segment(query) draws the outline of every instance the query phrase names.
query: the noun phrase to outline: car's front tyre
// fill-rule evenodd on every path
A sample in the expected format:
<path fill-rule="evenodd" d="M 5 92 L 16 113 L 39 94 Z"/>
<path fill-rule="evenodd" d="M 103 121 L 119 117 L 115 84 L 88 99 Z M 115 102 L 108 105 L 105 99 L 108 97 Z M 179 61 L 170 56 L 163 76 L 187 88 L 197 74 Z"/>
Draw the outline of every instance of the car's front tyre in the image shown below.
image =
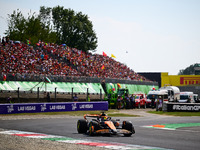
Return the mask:
<path fill-rule="evenodd" d="M 124 133 L 124 136 L 128 136 L 126 137 L 130 136 L 135 133 L 135 130 L 131 122 L 125 121 L 123 121 L 123 123 L 122 128 L 127 130 L 131 132 L 129 133 Z"/>
<path fill-rule="evenodd" d="M 93 121 L 92 120 L 89 124 L 89 135 L 91 136 L 95 135 L 95 131 L 98 130 L 98 123 Z"/>
<path fill-rule="evenodd" d="M 77 125 L 77 129 L 78 133 L 86 133 L 88 128 L 87 125 L 87 121 L 83 119 L 79 120 L 78 119 Z"/>

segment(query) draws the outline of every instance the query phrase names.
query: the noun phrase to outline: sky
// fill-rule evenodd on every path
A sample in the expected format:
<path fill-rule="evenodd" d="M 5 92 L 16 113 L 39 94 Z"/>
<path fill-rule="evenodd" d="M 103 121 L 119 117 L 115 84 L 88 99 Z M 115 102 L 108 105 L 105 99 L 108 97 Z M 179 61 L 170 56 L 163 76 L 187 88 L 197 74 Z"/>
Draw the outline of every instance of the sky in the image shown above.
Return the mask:
<path fill-rule="evenodd" d="M 101 54 L 104 52 L 109 56 L 114 55 L 116 60 L 125 64 L 136 72 L 167 72 L 171 75 L 177 75 L 180 69 L 184 69 L 196 63 L 200 63 L 200 0 L 33 0 L 0 0 L 0 36 L 3 38 L 5 30 L 7 30 L 7 22 L 8 14 L 12 14 L 14 10 L 19 9 L 25 17 L 30 11 L 38 13 L 41 6 L 51 7 L 62 6 L 66 9 L 70 8 L 77 12 L 81 12 L 84 14 L 88 15 L 89 19 L 93 24 L 93 28 L 96 33 L 98 40 L 98 46 L 95 53 Z"/>

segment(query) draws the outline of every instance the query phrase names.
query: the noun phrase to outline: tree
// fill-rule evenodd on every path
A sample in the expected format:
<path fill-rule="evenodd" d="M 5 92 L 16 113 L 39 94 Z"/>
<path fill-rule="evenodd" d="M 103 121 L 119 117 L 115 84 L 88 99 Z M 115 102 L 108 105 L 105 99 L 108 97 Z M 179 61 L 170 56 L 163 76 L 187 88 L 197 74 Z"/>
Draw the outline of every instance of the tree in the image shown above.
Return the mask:
<path fill-rule="evenodd" d="M 88 16 L 81 13 L 82 12 L 75 13 L 73 10 L 69 9 L 64 9 L 63 7 L 57 6 L 52 9 L 52 12 L 53 22 L 57 35 L 57 42 L 61 44 L 65 43 L 66 44 L 70 47 L 76 48 L 87 52 L 88 50 L 92 50 L 96 49 L 97 45 L 97 39 L 96 34 L 93 29 L 93 26 L 91 21 L 89 21 Z"/>
<path fill-rule="evenodd" d="M 53 10 L 49 7 L 45 8 L 46 7 L 42 6 L 41 5 L 40 10 L 39 16 L 38 16 L 42 24 L 40 25 L 42 25 L 43 33 L 40 33 L 43 35 L 42 39 L 45 39 L 45 37 L 47 42 L 55 43 L 57 41 L 56 38 L 56 32 L 53 31 L 53 27 L 52 27 L 53 25 L 51 20 L 52 16 L 51 13 L 52 15 L 51 11 Z"/>
<path fill-rule="evenodd" d="M 94 32 L 92 23 L 89 19 L 87 15 L 82 14 L 82 12 L 75 13 L 72 9 L 65 9 L 59 6 L 53 8 L 41 6 L 40 8 L 39 15 L 34 14 L 28 14 L 28 18 L 26 19 L 19 10 L 13 12 L 13 14 L 9 15 L 8 25 L 8 29 L 5 34 L 11 38 L 9 39 L 15 40 L 26 41 L 27 39 L 31 39 L 31 42 L 34 43 L 38 42 L 38 40 L 42 40 L 42 41 L 60 44 L 66 44 L 70 47 L 79 49 L 87 52 L 90 50 L 95 50 L 97 46 L 97 40 L 96 33 Z"/>
<path fill-rule="evenodd" d="M 191 65 L 185 69 L 183 69 L 179 70 L 178 76 L 179 75 L 194 75 L 195 73 L 195 67 L 200 67 L 200 64 L 196 63 L 196 64 Z"/>
<path fill-rule="evenodd" d="M 13 11 L 13 14 L 9 15 L 8 14 L 9 19 L 8 24 L 8 30 L 6 31 L 6 35 L 10 37 L 10 38 L 14 40 L 18 40 L 22 41 L 25 37 L 24 36 L 24 29 L 26 26 L 26 20 L 22 14 L 20 10 L 19 12 L 18 8 L 17 11 Z"/>
<path fill-rule="evenodd" d="M 51 30 L 48 25 L 49 24 L 42 23 L 40 15 L 37 16 L 35 13 L 28 13 L 28 18 L 25 18 L 19 10 L 17 8 L 17 11 L 13 11 L 13 14 L 9 15 L 8 24 L 8 30 L 6 31 L 6 35 L 10 37 L 9 38 L 13 40 L 17 40 L 21 41 L 26 42 L 27 38 L 31 40 L 31 43 L 37 43 L 39 39 L 40 40 L 48 42 L 55 42 L 56 40 L 56 33 Z"/>

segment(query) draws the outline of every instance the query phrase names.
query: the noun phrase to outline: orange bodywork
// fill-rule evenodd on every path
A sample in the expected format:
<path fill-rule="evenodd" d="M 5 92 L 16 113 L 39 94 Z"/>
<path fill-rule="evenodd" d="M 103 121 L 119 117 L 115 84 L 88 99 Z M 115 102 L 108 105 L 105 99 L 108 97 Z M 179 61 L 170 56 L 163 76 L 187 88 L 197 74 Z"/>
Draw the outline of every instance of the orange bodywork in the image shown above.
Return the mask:
<path fill-rule="evenodd" d="M 99 129 L 101 130 L 97 130 L 96 133 L 110 133 L 109 129 Z"/>
<path fill-rule="evenodd" d="M 111 129 L 116 129 L 116 128 L 113 123 L 112 121 L 105 121 L 104 123 L 108 125 L 110 128 Z"/>

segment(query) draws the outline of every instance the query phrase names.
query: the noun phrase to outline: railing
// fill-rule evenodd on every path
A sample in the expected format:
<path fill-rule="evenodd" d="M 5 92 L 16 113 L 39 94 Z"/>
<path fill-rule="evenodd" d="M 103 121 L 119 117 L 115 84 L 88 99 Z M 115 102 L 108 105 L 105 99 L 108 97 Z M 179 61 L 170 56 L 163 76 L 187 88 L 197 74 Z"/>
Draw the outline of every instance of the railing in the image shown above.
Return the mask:
<path fill-rule="evenodd" d="M 68 102 L 72 102 L 75 95 L 76 94 L 78 98 L 78 101 L 84 102 L 87 101 L 102 101 L 104 97 L 104 93 L 103 95 L 101 88 L 98 93 L 91 93 L 88 87 L 86 92 L 74 92 L 74 87 L 73 89 L 72 87 L 70 92 L 58 92 L 56 87 L 55 86 L 55 90 L 50 92 L 40 91 L 40 89 L 38 86 L 37 91 L 26 91 L 20 90 L 19 86 L 17 90 L 9 91 L 11 90 L 4 91 L 0 90 L 0 103 L 23 103 L 38 102 L 36 103 L 43 102 L 63 102 L 61 101 Z M 48 99 L 47 94 L 49 94 L 49 98 Z M 10 97 L 12 98 L 10 101 Z"/>
<path fill-rule="evenodd" d="M 114 83 L 129 84 L 146 85 L 158 85 L 158 83 L 157 82 L 147 81 L 129 80 L 125 80 L 112 78 L 105 78 L 104 82 L 102 78 L 89 77 L 81 76 L 78 77 L 74 76 L 55 75 L 46 75 L 38 74 L 40 75 L 34 74 L 25 74 L 27 73 L 20 74 L 18 73 L 14 74 L 8 74 L 10 73 L 6 74 L 6 81 L 33 81 L 37 82 L 44 81 L 46 76 L 47 77 L 52 81 L 50 82 L 71 82 L 88 83 L 99 83 L 103 82 L 108 83 Z M 0 81 L 3 81 L 4 79 L 3 74 L 0 74 Z"/>

